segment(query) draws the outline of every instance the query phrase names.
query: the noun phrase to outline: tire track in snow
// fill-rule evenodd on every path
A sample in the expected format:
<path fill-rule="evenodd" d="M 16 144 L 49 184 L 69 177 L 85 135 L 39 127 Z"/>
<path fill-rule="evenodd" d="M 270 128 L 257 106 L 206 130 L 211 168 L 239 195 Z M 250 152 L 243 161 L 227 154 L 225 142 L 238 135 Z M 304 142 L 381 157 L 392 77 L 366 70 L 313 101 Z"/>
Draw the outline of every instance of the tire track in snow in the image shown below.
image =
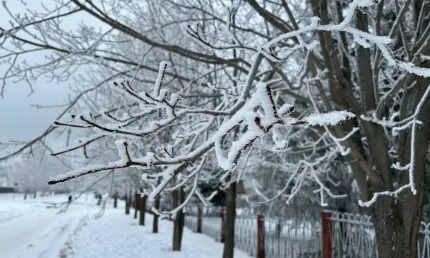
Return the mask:
<path fill-rule="evenodd" d="M 72 209 L 65 213 L 59 214 L 54 210 L 44 208 L 40 208 L 26 213 L 20 217 L 13 220 L 5 221 L 0 227 L 0 232 L 5 233 L 0 235 L 0 257 L 15 258 L 58 258 L 60 251 L 68 240 L 82 219 L 89 213 L 79 209 Z M 13 214 L 4 217 L 11 218 Z"/>
<path fill-rule="evenodd" d="M 21 212 L 9 214 L 7 214 L 11 212 L 0 212 L 0 224 L 16 219 L 24 215 L 25 214 Z"/>
<path fill-rule="evenodd" d="M 62 246 L 62 243 L 65 242 L 68 236 L 67 232 L 71 231 L 70 227 L 71 228 L 74 221 L 78 219 L 74 218 L 71 218 L 65 223 L 60 223 L 63 225 L 60 225 L 52 229 L 44 235 L 44 236 L 48 238 L 43 244 L 45 245 L 44 250 L 39 253 L 38 258 L 52 257 L 56 257 L 55 256 L 51 254 L 56 253 L 58 252 L 51 247 L 60 245 Z"/>

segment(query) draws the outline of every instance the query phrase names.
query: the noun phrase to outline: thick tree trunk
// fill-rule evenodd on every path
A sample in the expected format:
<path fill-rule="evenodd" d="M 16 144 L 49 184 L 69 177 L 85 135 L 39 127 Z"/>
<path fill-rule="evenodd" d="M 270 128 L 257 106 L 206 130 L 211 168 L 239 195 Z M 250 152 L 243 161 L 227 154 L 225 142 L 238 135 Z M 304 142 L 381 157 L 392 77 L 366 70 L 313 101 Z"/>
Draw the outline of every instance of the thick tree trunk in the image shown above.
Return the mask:
<path fill-rule="evenodd" d="M 398 258 L 402 257 L 417 258 L 417 242 L 419 238 L 419 229 L 423 210 L 426 179 L 426 172 L 428 167 L 427 156 L 428 151 L 430 114 L 428 112 L 430 109 L 430 98 L 423 106 L 424 111 L 418 116 L 418 120 L 422 121 L 423 125 L 417 125 L 415 133 L 415 144 L 411 145 L 411 132 L 404 132 L 404 138 L 400 141 L 403 147 L 400 151 L 401 162 L 403 166 L 410 163 L 410 153 L 413 151 L 415 160 L 412 160 L 414 167 L 414 180 L 417 193 L 414 195 L 409 188 L 405 190 L 396 198 L 390 197 L 378 197 L 377 201 L 372 207 L 372 216 L 375 227 L 379 257 L 382 258 Z M 408 171 L 400 171 L 399 184 L 404 185 L 409 184 L 409 175 Z"/>
<path fill-rule="evenodd" d="M 154 233 L 158 233 L 158 222 L 159 216 L 156 214 L 154 214 L 153 217 L 153 227 L 152 232 Z M 157 209 L 159 209 L 160 205 L 160 197 L 157 197 L 154 202 L 154 207 Z"/>
<path fill-rule="evenodd" d="M 139 225 L 145 225 L 145 221 L 146 207 L 147 196 L 145 194 L 144 196 L 140 197 L 140 202 L 139 209 L 140 207 L 139 218 Z"/>
<path fill-rule="evenodd" d="M 403 210 L 405 206 L 403 205 L 405 200 L 396 202 L 393 197 L 379 197 L 372 212 L 372 218 L 375 229 L 378 253 L 380 258 L 401 258 L 405 257 L 409 258 L 413 258 L 417 257 L 417 244 L 419 232 L 419 227 L 421 219 L 419 208 L 414 209 L 414 212 L 410 212 Z"/>
<path fill-rule="evenodd" d="M 184 215 L 183 210 L 179 210 L 181 211 L 178 211 L 176 217 L 174 221 L 174 228 L 173 235 L 172 250 L 175 251 L 180 251 L 181 249 L 182 237 L 183 233 L 184 221 Z M 184 195 L 183 190 L 181 187 L 180 189 L 174 190 L 172 193 L 172 203 L 173 209 L 179 206 L 184 200 Z"/>
<path fill-rule="evenodd" d="M 235 229 L 236 207 L 236 184 L 234 181 L 227 190 L 226 203 L 226 208 L 224 228 L 224 238 L 225 238 L 223 254 L 223 258 L 234 258 L 235 234 Z"/>

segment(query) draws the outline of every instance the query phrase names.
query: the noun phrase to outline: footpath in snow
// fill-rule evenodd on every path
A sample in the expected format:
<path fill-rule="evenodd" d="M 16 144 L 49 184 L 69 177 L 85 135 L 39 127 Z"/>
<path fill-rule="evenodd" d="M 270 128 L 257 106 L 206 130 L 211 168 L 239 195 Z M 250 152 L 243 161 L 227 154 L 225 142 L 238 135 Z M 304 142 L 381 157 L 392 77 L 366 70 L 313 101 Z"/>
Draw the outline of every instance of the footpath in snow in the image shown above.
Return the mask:
<path fill-rule="evenodd" d="M 184 227 L 184 237 L 182 245 L 182 251 L 178 252 L 169 251 L 172 245 L 173 225 L 170 221 L 160 220 L 158 234 L 152 234 L 152 215 L 146 215 L 146 226 L 139 226 L 137 220 L 133 219 L 133 215 L 125 215 L 123 209 L 116 209 L 108 208 L 103 217 L 97 220 L 87 217 L 77 229 L 66 244 L 66 248 L 63 252 L 67 258 L 137 258 L 222 258 L 223 245 L 204 235 L 195 233 Z M 235 250 L 235 257 L 240 258 L 251 258 L 239 250 Z"/>
<path fill-rule="evenodd" d="M 58 209 L 47 209 L 47 203 L 64 201 L 67 196 L 52 196 L 39 199 L 24 200 L 20 197 L 13 200 L 10 195 L 6 198 L 0 194 L 0 257 L 15 258 L 161 258 L 222 258 L 223 245 L 202 234 L 196 234 L 185 228 L 182 251 L 173 253 L 170 249 L 172 244 L 173 226 L 169 221 L 160 221 L 158 234 L 151 233 L 153 216 L 147 214 L 145 227 L 137 225 L 137 220 L 133 219 L 133 215 L 124 215 L 124 208 L 112 209 L 112 203 L 108 202 L 104 215 L 100 219 L 97 215 L 100 206 L 95 205 L 95 201 L 92 196 L 83 198 L 73 203 L 66 213 L 57 214 Z M 251 258 L 237 249 L 235 253 L 235 258 Z"/>
<path fill-rule="evenodd" d="M 22 195 L 0 194 L 0 257 L 11 258 L 59 258 L 58 254 L 77 226 L 79 221 L 88 214 L 96 212 L 97 209 L 94 201 L 90 198 L 86 197 L 87 202 L 78 199 L 75 204 L 71 206 L 67 212 L 58 214 L 58 209 L 46 208 L 52 203 L 59 203 L 67 200 L 67 195 L 40 197 L 34 199 L 29 195 L 28 200 L 23 200 Z"/>

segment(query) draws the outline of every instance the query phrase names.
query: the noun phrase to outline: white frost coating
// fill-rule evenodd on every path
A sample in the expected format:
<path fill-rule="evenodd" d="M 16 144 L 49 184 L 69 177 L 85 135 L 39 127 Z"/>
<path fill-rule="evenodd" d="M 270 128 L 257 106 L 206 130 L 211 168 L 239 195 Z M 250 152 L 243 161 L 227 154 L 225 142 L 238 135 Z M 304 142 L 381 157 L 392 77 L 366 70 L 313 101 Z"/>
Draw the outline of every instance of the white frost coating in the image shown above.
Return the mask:
<path fill-rule="evenodd" d="M 400 166 L 402 165 L 398 162 L 397 162 L 393 164 L 392 164 L 391 168 L 398 170 L 409 170 L 410 166 L 410 163 L 409 163 L 404 166 Z"/>
<path fill-rule="evenodd" d="M 349 154 L 351 150 L 348 148 L 344 148 L 340 143 L 339 139 L 333 135 L 327 127 L 328 126 L 324 124 L 323 126 L 324 126 L 326 132 L 329 136 L 332 140 L 333 139 L 337 146 L 337 148 L 342 156 L 345 156 Z M 313 106 L 316 111 L 319 112 L 319 110 L 311 93 L 310 89 L 310 85 L 311 84 L 307 83 L 307 91 Z M 353 134 L 349 134 L 347 135 L 351 135 Z M 354 114 L 353 118 L 355 116 Z"/>
<path fill-rule="evenodd" d="M 293 105 L 289 104 L 285 103 L 287 104 L 282 105 L 278 110 L 278 115 L 281 117 L 288 114 L 294 107 Z"/>
<path fill-rule="evenodd" d="M 190 27 L 194 24 L 188 23 L 184 23 L 186 24 L 181 24 L 180 27 L 181 31 L 183 32 L 185 36 L 189 37 L 193 42 L 206 49 L 214 50 L 213 49 L 212 47 L 207 45 L 204 41 L 201 40 L 196 38 L 198 36 L 194 30 Z M 198 23 L 194 23 L 197 24 L 198 26 Z"/>
<path fill-rule="evenodd" d="M 129 160 L 127 156 L 127 151 L 125 145 L 127 142 L 123 139 L 119 139 L 115 141 L 115 142 L 117 146 L 118 154 L 120 158 L 120 162 L 124 163 L 124 164 L 128 162 Z"/>
<path fill-rule="evenodd" d="M 147 164 L 147 168 L 150 168 L 152 163 L 155 161 L 155 153 L 151 152 L 147 152 L 145 156 L 140 158 L 133 158 L 133 161 Z"/>
<path fill-rule="evenodd" d="M 197 174 L 195 177 L 195 178 L 192 189 L 191 190 L 187 197 L 182 204 L 178 205 L 175 209 L 168 213 L 170 213 L 176 215 L 178 211 L 186 207 L 186 206 L 191 200 L 191 199 L 196 191 L 198 186 L 199 174 L 198 172 Z"/>
<path fill-rule="evenodd" d="M 371 44 L 369 42 L 362 38 L 358 36 L 354 35 L 353 39 L 355 39 L 353 40 L 362 46 L 362 47 L 366 48 L 370 48 L 371 46 Z"/>
<path fill-rule="evenodd" d="M 220 166 L 225 170 L 230 170 L 234 168 L 236 160 L 235 159 L 244 148 L 257 138 L 260 137 L 264 136 L 264 131 L 260 130 L 258 131 L 248 131 L 243 135 L 238 140 L 234 142 L 228 154 L 228 157 L 226 161 L 225 159 L 225 163 L 221 163 Z"/>
<path fill-rule="evenodd" d="M 181 165 L 180 163 L 179 165 L 171 166 L 166 169 L 162 174 L 163 174 L 163 177 L 161 182 L 151 193 L 148 198 L 149 198 L 150 203 L 151 202 L 155 201 L 155 198 L 160 194 L 170 181 L 175 176 L 175 172 Z"/>
<path fill-rule="evenodd" d="M 275 123 L 279 120 L 276 116 L 276 112 L 275 108 L 272 103 L 270 93 L 267 88 L 267 84 L 262 82 L 259 82 L 256 84 L 257 90 L 256 94 L 260 96 L 260 103 L 263 109 L 265 114 L 261 118 L 261 124 L 265 127 L 271 125 Z"/>
<path fill-rule="evenodd" d="M 257 184 L 259 183 L 254 179 L 252 179 L 252 184 L 254 188 L 255 193 L 260 196 L 260 197 L 264 199 L 264 201 L 268 202 L 271 200 L 268 198 L 264 195 L 263 196 L 263 192 L 262 194 L 260 190 L 259 191 Z"/>
<path fill-rule="evenodd" d="M 175 185 L 175 186 L 168 188 L 163 189 L 166 191 L 172 191 L 177 189 L 184 185 L 189 179 L 195 176 L 197 177 L 200 172 L 202 169 L 205 163 L 205 158 L 203 158 L 199 164 L 200 165 L 196 165 L 192 171 L 190 171 L 191 173 L 186 176 L 185 177 L 180 183 Z M 181 175 L 178 175 L 178 179 L 180 176 Z"/>
<path fill-rule="evenodd" d="M 396 198 L 397 198 L 398 194 L 402 192 L 404 190 L 411 187 L 411 185 L 410 184 L 406 184 L 396 190 L 397 191 L 391 192 L 390 191 L 378 192 L 374 193 L 371 199 L 368 201 L 362 202 L 364 201 L 359 200 L 359 205 L 365 207 L 369 207 L 376 202 L 377 198 L 380 196 L 392 196 Z"/>
<path fill-rule="evenodd" d="M 200 193 L 198 189 L 195 191 L 195 193 L 199 199 L 203 204 L 206 208 L 207 207 L 210 205 L 204 196 Z"/>
<path fill-rule="evenodd" d="M 314 114 L 304 118 L 302 120 L 307 122 L 310 125 L 336 125 L 336 124 L 341 123 L 340 122 L 356 116 L 352 113 L 347 111 L 332 111 L 332 112 L 320 114 Z"/>
<path fill-rule="evenodd" d="M 415 158 L 415 147 L 417 143 L 416 140 L 416 126 L 418 121 L 416 119 L 423 106 L 425 101 L 428 97 L 430 93 L 430 85 L 428 85 L 426 90 L 417 106 L 417 107 L 414 113 L 414 122 L 412 126 L 411 145 L 411 164 L 409 170 L 409 177 L 411 190 L 414 195 L 416 195 L 416 189 L 414 179 Z"/>
<path fill-rule="evenodd" d="M 219 166 L 227 171 L 234 167 L 235 156 L 239 153 L 240 149 L 247 145 L 253 140 L 263 135 L 262 132 L 258 132 L 259 128 L 254 121 L 256 117 L 253 109 L 261 105 L 263 108 L 265 114 L 268 118 L 263 117 L 261 120 L 265 119 L 265 123 L 271 122 L 273 124 L 279 120 L 274 120 L 274 107 L 268 104 L 270 100 L 267 90 L 267 83 L 256 83 L 257 90 L 246 104 L 227 121 L 221 125 L 218 131 L 214 134 L 209 142 L 215 142 L 215 151 Z M 221 145 L 221 140 L 230 130 L 243 121 L 247 119 L 247 123 L 253 131 L 249 131 L 240 137 L 240 139 L 233 143 L 233 145 L 227 157 L 225 157 Z M 268 126 L 271 124 L 266 124 L 263 126 Z"/>
<path fill-rule="evenodd" d="M 359 131 L 359 128 L 358 127 L 354 127 L 348 134 L 341 138 L 335 138 L 334 140 L 337 142 L 341 142 L 347 140 L 349 138 L 355 133 Z"/>
<path fill-rule="evenodd" d="M 61 175 L 50 177 L 50 181 L 57 181 L 61 180 L 65 178 L 74 178 L 86 174 L 91 171 L 103 171 L 120 167 L 124 166 L 125 164 L 123 161 L 119 160 L 120 161 L 110 162 L 107 164 L 99 164 L 91 165 L 73 170 Z"/>
<path fill-rule="evenodd" d="M 158 101 L 160 101 L 164 100 L 167 95 L 168 91 L 165 89 L 161 89 L 160 92 L 159 96 L 156 97 Z"/>
<path fill-rule="evenodd" d="M 415 185 L 414 179 L 415 159 L 416 161 L 415 151 L 415 147 L 417 143 L 416 140 L 416 126 L 422 122 L 417 120 L 416 116 L 417 117 L 423 106 L 425 101 L 430 93 L 430 86 L 428 86 L 420 101 L 417 106 L 416 110 L 412 116 L 412 120 L 401 128 L 403 130 L 407 128 L 407 126 L 412 125 L 411 132 L 411 143 L 410 147 L 411 151 L 411 156 L 410 158 L 411 162 L 402 167 L 400 164 L 394 164 L 393 167 L 401 170 L 408 169 L 409 177 L 409 183 L 402 186 L 395 191 L 392 192 L 388 191 L 374 193 L 371 200 L 364 202 L 359 200 L 359 205 L 368 207 L 375 203 L 378 197 L 385 195 L 392 196 L 396 198 L 403 190 L 410 188 L 412 193 L 415 195 L 417 192 Z"/>
<path fill-rule="evenodd" d="M 396 59 L 392 54 L 387 45 L 391 43 L 392 39 L 386 36 L 380 36 L 365 32 L 347 25 L 352 22 L 356 8 L 359 7 L 366 7 L 376 3 L 370 0 L 354 0 L 349 6 L 345 12 L 344 19 L 341 23 L 337 24 L 324 25 L 320 25 L 318 16 L 311 18 L 311 24 L 300 29 L 283 34 L 271 40 L 264 45 L 261 52 L 265 57 L 275 62 L 278 62 L 277 58 L 274 58 L 270 50 L 274 46 L 275 46 L 280 42 L 295 37 L 299 37 L 303 34 L 316 31 L 341 31 L 346 32 L 352 35 L 356 42 L 357 42 L 367 48 L 369 44 L 375 44 L 384 58 L 385 58 L 389 65 L 399 67 L 410 73 L 413 73 L 425 77 L 430 77 L 430 69 L 426 68 L 418 67 L 411 62 L 406 62 Z M 304 49 L 306 48 L 305 43 L 300 45 Z"/>
<path fill-rule="evenodd" d="M 174 93 L 172 93 L 170 97 L 169 105 L 171 106 L 175 106 L 179 99 L 179 95 L 178 95 Z"/>
<path fill-rule="evenodd" d="M 155 83 L 153 91 L 153 97 L 158 98 L 160 94 L 160 90 L 162 81 L 165 71 L 165 70 L 169 64 L 169 62 L 165 61 L 161 61 L 159 65 L 159 70 Z"/>

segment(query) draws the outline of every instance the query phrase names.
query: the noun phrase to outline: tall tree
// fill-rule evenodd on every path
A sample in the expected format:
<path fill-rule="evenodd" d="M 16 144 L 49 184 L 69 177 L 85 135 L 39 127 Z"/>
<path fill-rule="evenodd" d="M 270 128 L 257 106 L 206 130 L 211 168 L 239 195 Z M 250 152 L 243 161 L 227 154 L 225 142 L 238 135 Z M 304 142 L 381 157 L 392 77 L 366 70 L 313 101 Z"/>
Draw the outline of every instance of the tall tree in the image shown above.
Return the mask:
<path fill-rule="evenodd" d="M 373 218 L 380 257 L 417 257 L 416 245 L 424 201 L 429 136 L 430 30 L 428 0 L 355 0 L 349 3 L 325 0 L 295 1 L 198 1 L 191 0 L 167 1 L 161 6 L 158 1 L 102 1 L 59 1 L 57 16 L 34 15 L 16 18 L 12 28 L 2 28 L 3 47 L 9 52 L 3 57 L 10 65 L 2 79 L 19 78 L 31 80 L 44 73 L 59 79 L 68 74 L 78 64 L 92 65 L 92 87 L 86 87 L 86 93 L 103 95 L 87 102 L 93 114 L 75 114 L 71 121 L 62 117 L 55 125 L 62 127 L 76 127 L 91 131 L 90 138 L 66 151 L 75 150 L 97 142 L 111 146 L 114 138 L 123 138 L 117 142 L 119 159 L 115 163 L 95 165 L 54 178 L 50 184 L 112 168 L 141 167 L 163 167 L 164 173 L 149 169 L 144 175 L 145 181 L 155 187 L 148 199 L 155 200 L 173 178 L 182 175 L 178 183 L 190 186 L 189 196 L 195 194 L 205 203 L 211 199 L 202 197 L 197 186 L 199 180 L 215 179 L 229 183 L 225 178 L 244 162 L 240 157 L 256 142 L 264 145 L 271 136 L 275 148 L 283 151 L 282 161 L 291 165 L 289 142 L 295 139 L 299 148 L 313 148 L 311 154 L 300 159 L 286 178 L 281 192 L 265 199 L 273 200 L 283 194 L 293 199 L 302 186 L 315 187 L 323 205 L 328 197 L 342 197 L 330 185 L 330 176 L 321 164 L 326 160 L 341 160 L 350 167 L 362 199 L 360 205 L 367 207 Z M 86 26 L 74 33 L 59 28 L 60 17 L 85 13 L 110 29 L 103 33 Z M 21 57 L 35 51 L 46 51 L 51 54 L 48 62 L 41 64 L 19 63 Z M 102 87 L 106 82 L 120 77 L 128 80 L 114 84 L 124 94 L 116 94 L 108 87 Z M 308 116 L 312 113 L 331 112 L 345 110 L 334 115 Z M 205 166 L 217 166 L 222 169 L 203 174 Z M 190 198 L 185 198 L 184 204 L 167 214 L 171 215 L 187 204 Z M 237 56 L 230 59 L 231 49 L 237 49 Z M 351 117 L 355 115 L 353 119 L 338 124 L 345 117 Z M 240 135 L 232 136 L 237 127 Z M 234 12 L 235 22 L 230 21 Z"/>

